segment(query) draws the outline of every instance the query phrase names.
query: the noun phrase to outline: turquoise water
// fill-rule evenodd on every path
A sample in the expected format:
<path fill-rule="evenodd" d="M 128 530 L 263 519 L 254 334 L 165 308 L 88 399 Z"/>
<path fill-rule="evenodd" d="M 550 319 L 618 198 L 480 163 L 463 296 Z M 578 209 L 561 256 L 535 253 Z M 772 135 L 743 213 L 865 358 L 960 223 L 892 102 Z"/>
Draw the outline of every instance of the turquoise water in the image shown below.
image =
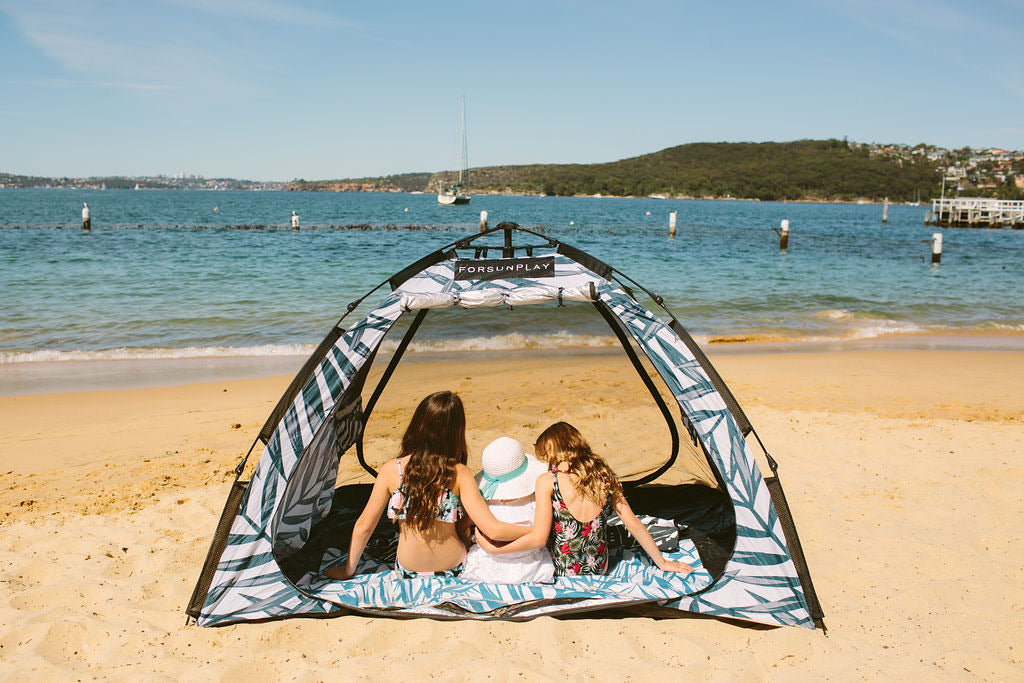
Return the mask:
<path fill-rule="evenodd" d="M 506 219 L 545 232 L 603 259 L 658 294 L 698 339 L 748 337 L 790 340 L 860 339 L 895 333 L 1024 332 L 1024 230 L 945 230 L 942 264 L 930 265 L 932 228 L 922 225 L 926 207 L 890 206 L 888 225 L 881 225 L 882 206 L 864 205 L 645 199 L 475 196 L 469 206 L 439 207 L 433 195 L 335 193 L 33 190 L 2 189 L 0 201 L 0 362 L 94 358 L 153 358 L 191 356 L 303 354 L 320 339 L 351 302 L 410 263 L 456 238 L 477 232 L 480 210 L 488 210 L 491 226 Z M 419 349 L 488 349 L 611 344 L 594 310 L 583 305 L 558 308 L 432 313 L 419 336 Z M 792 224 L 788 253 L 780 253 L 775 228 L 785 218 Z M 94 229 L 88 235 L 79 230 L 82 201 L 89 202 Z M 677 236 L 668 238 L 668 212 L 678 211 Z M 300 213 L 302 229 L 296 233 L 287 227 L 292 209 Z"/>

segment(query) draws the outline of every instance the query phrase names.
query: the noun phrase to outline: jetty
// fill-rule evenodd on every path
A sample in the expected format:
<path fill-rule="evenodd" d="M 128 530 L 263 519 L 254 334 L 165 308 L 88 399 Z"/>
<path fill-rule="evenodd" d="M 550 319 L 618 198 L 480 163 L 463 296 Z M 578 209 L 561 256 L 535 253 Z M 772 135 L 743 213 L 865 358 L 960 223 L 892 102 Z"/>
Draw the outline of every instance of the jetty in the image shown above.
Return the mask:
<path fill-rule="evenodd" d="M 1011 227 L 1019 229 L 1024 228 L 1024 201 L 1014 200 L 1003 200 L 973 197 L 965 198 L 932 199 L 932 209 L 926 213 L 925 224 L 943 227 L 964 227 L 968 228 L 989 227 Z"/>

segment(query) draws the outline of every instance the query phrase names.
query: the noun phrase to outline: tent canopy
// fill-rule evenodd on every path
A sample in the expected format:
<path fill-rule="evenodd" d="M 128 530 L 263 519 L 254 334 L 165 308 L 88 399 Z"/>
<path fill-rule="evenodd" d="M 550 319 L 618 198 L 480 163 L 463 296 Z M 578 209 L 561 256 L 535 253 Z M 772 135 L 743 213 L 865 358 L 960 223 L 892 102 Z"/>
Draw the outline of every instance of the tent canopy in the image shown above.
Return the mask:
<path fill-rule="evenodd" d="M 245 460 L 240 465 L 187 613 L 203 626 L 301 614 L 361 613 L 449 618 L 531 618 L 539 615 L 645 604 L 672 613 L 693 612 L 780 625 L 824 626 L 773 458 L 763 451 L 771 473 L 763 477 L 750 443 L 764 447 L 738 403 L 702 351 L 658 296 L 598 259 L 549 237 L 507 223 L 443 247 L 407 267 L 351 305 L 306 362 L 268 418 L 252 447 L 263 449 L 251 480 L 244 482 Z M 363 432 L 376 403 L 428 312 L 442 308 L 472 309 L 540 305 L 592 305 L 613 331 L 664 418 L 672 441 L 667 461 L 642 476 L 624 482 L 627 497 L 664 549 L 699 567 L 691 576 L 669 576 L 654 569 L 623 533 L 620 560 L 606 578 L 562 577 L 553 585 L 498 586 L 445 578 L 398 580 L 388 570 L 397 541 L 390 523 L 379 524 L 356 578 L 342 582 L 325 579 L 323 569 L 343 561 L 351 528 L 369 492 L 369 485 L 336 486 L 339 459 L 352 451 L 367 472 L 375 474 L 363 455 Z M 684 439 L 706 463 L 718 486 L 655 484 L 675 463 Z M 407 314 L 413 316 L 374 389 L 366 382 L 383 340 L 398 320 Z M 386 284 L 392 292 L 348 329 L 341 327 L 347 316 Z M 661 312 L 660 318 L 636 299 L 635 291 L 645 293 Z M 662 393 L 677 405 L 669 409 Z"/>

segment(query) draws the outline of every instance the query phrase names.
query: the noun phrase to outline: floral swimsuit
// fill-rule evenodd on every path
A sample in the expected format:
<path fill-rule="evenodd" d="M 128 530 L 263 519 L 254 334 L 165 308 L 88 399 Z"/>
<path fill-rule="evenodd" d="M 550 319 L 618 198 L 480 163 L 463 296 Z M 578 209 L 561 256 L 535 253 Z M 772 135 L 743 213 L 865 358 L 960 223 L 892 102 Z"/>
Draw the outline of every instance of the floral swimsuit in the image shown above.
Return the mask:
<path fill-rule="evenodd" d="M 557 471 L 553 471 L 553 489 L 552 496 L 553 518 L 553 530 L 547 543 L 554 562 L 556 575 L 573 576 L 589 574 L 606 574 L 608 569 L 609 555 L 607 544 L 608 520 L 611 513 L 611 496 L 609 496 L 598 515 L 589 522 L 583 523 L 576 519 L 569 510 L 559 491 Z"/>

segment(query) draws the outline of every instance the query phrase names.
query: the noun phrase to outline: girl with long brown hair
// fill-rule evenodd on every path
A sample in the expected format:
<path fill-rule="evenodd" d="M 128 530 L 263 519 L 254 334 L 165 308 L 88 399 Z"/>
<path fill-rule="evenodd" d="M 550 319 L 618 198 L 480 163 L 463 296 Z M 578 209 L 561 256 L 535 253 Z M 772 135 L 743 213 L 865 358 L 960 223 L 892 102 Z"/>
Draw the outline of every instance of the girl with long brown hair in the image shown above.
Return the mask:
<path fill-rule="evenodd" d="M 535 444 L 536 457 L 549 465 L 550 470 L 538 478 L 536 484 L 536 513 L 532 530 L 517 540 L 500 546 L 477 538 L 485 550 L 494 554 L 504 554 L 547 545 L 554 561 L 557 575 L 606 574 L 608 569 L 607 523 L 613 509 L 636 540 L 660 569 L 669 572 L 692 572 L 690 565 L 664 558 L 644 524 L 636 517 L 625 498 L 616 475 L 604 459 L 597 455 L 577 429 L 566 422 L 558 422 L 547 428 L 538 438 Z"/>
<path fill-rule="evenodd" d="M 496 519 L 480 494 L 473 476 L 466 466 L 465 414 L 461 399 L 454 392 L 442 391 L 427 396 L 418 405 L 403 436 L 400 456 L 381 465 L 368 500 L 353 529 L 347 561 L 344 565 L 326 570 L 327 577 L 346 580 L 355 574 L 363 551 L 382 514 L 386 511 L 399 527 L 399 539 L 395 570 L 403 578 L 425 575 L 459 576 L 467 549 L 459 534 L 465 517 L 491 538 L 511 541 L 526 533 L 528 527 L 507 524 Z"/>

